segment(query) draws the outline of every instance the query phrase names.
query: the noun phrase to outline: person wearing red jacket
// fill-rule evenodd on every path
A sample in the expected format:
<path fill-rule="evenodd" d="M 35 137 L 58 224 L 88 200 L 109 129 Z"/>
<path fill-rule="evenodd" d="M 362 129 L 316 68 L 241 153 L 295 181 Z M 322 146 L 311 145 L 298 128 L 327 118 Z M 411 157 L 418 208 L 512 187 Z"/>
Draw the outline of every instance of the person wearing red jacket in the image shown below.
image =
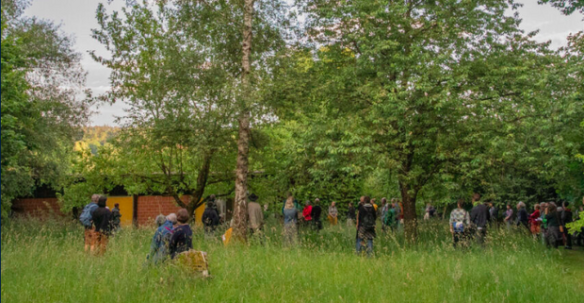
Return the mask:
<path fill-rule="evenodd" d="M 534 208 L 536 209 L 534 211 L 529 217 L 530 231 L 534 237 L 538 235 L 540 232 L 541 219 L 540 218 L 541 215 L 540 210 L 540 205 L 536 204 Z"/>
<path fill-rule="evenodd" d="M 306 200 L 305 206 L 302 213 L 303 214 L 304 222 L 305 226 L 310 226 L 311 222 L 312 224 L 312 219 L 311 215 L 312 211 L 312 206 L 310 200 L 308 200 L 307 202 Z"/>

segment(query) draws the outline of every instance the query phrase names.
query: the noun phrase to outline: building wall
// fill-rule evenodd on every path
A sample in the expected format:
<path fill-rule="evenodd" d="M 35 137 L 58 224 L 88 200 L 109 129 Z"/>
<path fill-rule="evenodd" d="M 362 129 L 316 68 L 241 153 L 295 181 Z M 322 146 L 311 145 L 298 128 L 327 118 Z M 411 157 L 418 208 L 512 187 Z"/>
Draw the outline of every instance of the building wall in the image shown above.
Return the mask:
<path fill-rule="evenodd" d="M 22 215 L 34 217 L 39 218 L 47 218 L 51 216 L 66 216 L 60 210 L 60 205 L 57 198 L 28 198 L 24 199 L 19 199 L 14 201 L 12 207 L 16 215 Z"/>
<path fill-rule="evenodd" d="M 162 196 L 139 196 L 137 206 L 137 219 L 138 225 L 143 225 L 152 223 L 159 214 L 167 215 L 171 213 L 176 213 L 181 208 L 175 204 L 174 197 Z M 195 223 L 199 226 L 205 206 L 204 204 L 195 210 Z M 190 196 L 182 196 L 180 200 L 184 203 L 189 203 Z"/>
<path fill-rule="evenodd" d="M 136 221 L 139 226 L 142 226 L 153 223 L 156 217 L 160 214 L 167 215 L 171 213 L 176 213 L 180 208 L 174 201 L 173 197 L 163 196 L 137 196 L 137 202 Z M 13 208 L 17 215 L 28 215 L 39 218 L 46 218 L 54 214 L 58 216 L 65 216 L 60 210 L 60 205 L 57 198 L 25 198 L 14 201 Z M 126 196 L 124 197 L 108 197 L 107 205 L 111 210 L 117 202 L 120 204 L 121 222 L 122 226 L 129 226 L 133 224 L 134 218 L 134 205 L 132 196 Z M 205 203 L 195 211 L 195 221 L 197 225 L 201 224 L 202 215 L 205 208 Z M 188 203 L 190 196 L 184 196 L 180 199 L 185 203 Z M 83 208 L 79 207 L 79 215 Z"/>
<path fill-rule="evenodd" d="M 107 200 L 106 204 L 110 209 L 113 209 L 116 203 L 119 204 L 121 217 L 120 219 L 120 223 L 122 227 L 131 226 L 133 223 L 133 196 L 114 197 L 110 196 Z"/>

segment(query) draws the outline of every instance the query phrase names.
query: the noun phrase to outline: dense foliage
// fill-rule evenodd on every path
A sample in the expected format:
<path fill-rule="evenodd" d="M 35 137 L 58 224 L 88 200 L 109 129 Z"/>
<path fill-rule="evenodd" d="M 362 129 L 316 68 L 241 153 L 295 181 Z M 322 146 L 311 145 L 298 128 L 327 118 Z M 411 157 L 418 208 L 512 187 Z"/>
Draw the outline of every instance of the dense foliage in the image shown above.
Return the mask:
<path fill-rule="evenodd" d="M 81 135 L 80 128 L 86 122 L 88 107 L 83 95 L 87 93 L 85 89 L 85 74 L 80 65 L 80 54 L 73 51 L 71 39 L 59 30 L 58 26 L 49 21 L 20 16 L 28 1 L 20 1 L 2 0 L 2 7 L 2 181 L 2 217 L 10 212 L 11 201 L 15 198 L 29 194 L 37 184 L 46 184 L 59 189 L 65 176 L 71 172 L 71 161 L 74 143 Z"/>

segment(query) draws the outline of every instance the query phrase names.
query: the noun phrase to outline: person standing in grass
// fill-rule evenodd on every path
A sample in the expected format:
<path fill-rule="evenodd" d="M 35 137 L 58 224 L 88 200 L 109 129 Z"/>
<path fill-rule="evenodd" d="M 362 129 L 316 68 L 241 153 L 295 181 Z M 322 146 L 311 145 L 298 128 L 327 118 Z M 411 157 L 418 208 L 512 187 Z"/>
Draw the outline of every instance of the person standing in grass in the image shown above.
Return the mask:
<path fill-rule="evenodd" d="M 519 226 L 523 226 L 529 231 L 528 223 L 529 221 L 529 216 L 526 210 L 526 206 L 524 202 L 519 202 L 517 205 L 517 209 L 518 211 L 516 221 L 516 225 Z"/>
<path fill-rule="evenodd" d="M 505 214 L 504 222 L 506 223 L 507 230 L 510 230 L 512 225 L 513 211 L 512 207 L 509 203 L 506 207 L 507 207 Z"/>
<path fill-rule="evenodd" d="M 540 228 L 541 218 L 540 220 L 541 215 L 540 210 L 540 206 L 539 204 L 535 204 L 534 208 L 534 212 L 529 216 L 529 222 L 530 230 L 534 238 L 535 240 L 540 232 Z"/>
<path fill-rule="evenodd" d="M 396 220 L 394 205 L 392 203 L 390 206 L 389 202 L 386 207 L 388 209 L 384 212 L 384 216 L 382 219 L 382 226 L 384 233 L 388 228 L 393 232 L 395 228 Z"/>
<path fill-rule="evenodd" d="M 294 199 L 292 195 L 289 195 L 284 206 L 283 215 L 284 213 L 284 244 L 290 246 L 295 245 L 296 241 L 297 233 L 297 216 L 298 212 L 294 204 Z"/>
<path fill-rule="evenodd" d="M 568 224 L 572 222 L 573 220 L 573 215 L 571 209 L 567 206 L 569 206 L 569 202 L 564 200 L 563 205 L 563 210 L 561 214 L 561 226 L 563 231 L 563 235 L 565 240 L 565 249 L 572 249 L 572 235 L 568 230 L 566 226 Z"/>
<path fill-rule="evenodd" d="M 303 218 L 304 226 L 307 227 L 311 226 L 312 224 L 312 215 L 311 217 L 312 211 L 312 207 L 310 199 L 305 202 L 305 206 L 302 213 L 303 214 Z"/>
<path fill-rule="evenodd" d="M 94 211 L 98 209 L 98 202 L 101 195 L 95 194 L 91 198 L 91 202 L 85 206 L 81 214 L 79 219 L 84 227 L 84 248 L 86 252 L 90 250 L 93 251 L 95 246 L 95 230 L 92 218 Z"/>
<path fill-rule="evenodd" d="M 172 213 L 167 216 L 160 215 L 156 218 L 158 222 L 160 216 L 163 220 L 163 223 L 158 227 L 152 239 L 150 253 L 147 259 L 156 264 L 158 264 L 164 261 L 169 255 L 169 243 L 175 227 L 177 223 L 177 214 Z"/>
<path fill-rule="evenodd" d="M 251 236 L 257 236 L 261 237 L 261 235 L 264 223 L 264 218 L 262 208 L 260 204 L 256 201 L 260 198 L 253 193 L 248 197 L 249 202 L 247 206 L 248 216 L 248 221 L 250 233 Z"/>
<path fill-rule="evenodd" d="M 192 249 L 192 232 L 191 228 L 188 223 L 189 217 L 188 211 L 183 208 L 178 211 L 177 216 L 177 225 L 173 232 L 169 242 L 169 250 L 171 258 L 175 258 L 179 254 L 186 251 Z"/>
<path fill-rule="evenodd" d="M 476 193 L 473 196 L 473 204 L 474 206 L 471 211 L 470 215 L 471 221 L 476 229 L 476 233 L 479 244 L 484 244 L 487 232 L 487 225 L 490 220 L 490 216 L 488 208 L 484 203 L 480 202 L 480 194 Z"/>
<path fill-rule="evenodd" d="M 336 202 L 333 201 L 329 207 L 328 210 L 328 219 L 331 225 L 337 225 L 338 221 L 338 210 L 336 206 Z"/>
<path fill-rule="evenodd" d="M 98 208 L 93 212 L 92 217 L 95 227 L 95 241 L 96 251 L 99 256 L 105 253 L 112 228 L 111 212 L 106 207 L 107 198 L 104 196 L 100 196 L 98 202 Z M 91 250 L 94 251 L 94 249 Z"/>
<path fill-rule="evenodd" d="M 202 216 L 202 221 L 204 225 L 205 232 L 206 238 L 210 239 L 214 237 L 215 229 L 220 223 L 220 219 L 213 200 L 210 200 L 207 204 L 204 212 Z"/>
<path fill-rule="evenodd" d="M 545 218 L 547 210 L 548 204 L 548 203 L 544 202 L 540 203 L 540 217 L 539 219 L 541 224 L 540 227 L 541 240 L 542 244 L 546 244 L 547 221 Z"/>
<path fill-rule="evenodd" d="M 551 201 L 546 209 L 546 216 L 545 216 L 547 227 L 546 236 L 548 248 L 550 246 L 557 248 L 561 240 L 562 242 L 562 236 L 560 226 L 561 228 L 561 221 L 560 214 L 558 213 L 556 204 Z"/>
<path fill-rule="evenodd" d="M 449 223 L 450 227 L 450 231 L 453 237 L 453 245 L 456 249 L 457 244 L 462 240 L 465 240 L 466 236 L 468 232 L 467 230 L 470 226 L 470 217 L 468 212 L 463 208 L 464 200 L 460 199 L 457 202 L 457 208 L 452 211 L 450 215 Z"/>
<path fill-rule="evenodd" d="M 494 228 L 498 228 L 498 208 L 493 204 L 495 203 L 491 202 L 489 204 L 489 210 L 491 226 Z"/>
<path fill-rule="evenodd" d="M 367 255 L 370 256 L 373 252 L 373 241 L 376 235 L 375 230 L 375 225 L 377 217 L 375 209 L 371 202 L 369 197 L 365 196 L 364 199 L 364 203 L 359 205 L 358 212 L 358 222 L 357 231 L 356 250 L 357 254 L 361 253 L 363 248 L 365 247 L 365 241 L 367 246 Z"/>
<path fill-rule="evenodd" d="M 118 231 L 120 229 L 121 221 L 121 215 L 119 207 L 119 203 L 116 203 L 112 211 L 112 222 L 114 231 Z"/>
<path fill-rule="evenodd" d="M 356 210 L 352 202 L 349 202 L 347 213 L 347 217 L 346 222 L 347 222 L 347 226 L 352 227 L 356 226 L 355 225 L 356 215 Z"/>
<path fill-rule="evenodd" d="M 311 214 L 313 226 L 314 230 L 318 232 L 322 229 L 322 223 L 321 219 L 322 209 L 320 205 L 320 199 L 316 198 L 314 202 L 314 206 L 312 208 Z"/>

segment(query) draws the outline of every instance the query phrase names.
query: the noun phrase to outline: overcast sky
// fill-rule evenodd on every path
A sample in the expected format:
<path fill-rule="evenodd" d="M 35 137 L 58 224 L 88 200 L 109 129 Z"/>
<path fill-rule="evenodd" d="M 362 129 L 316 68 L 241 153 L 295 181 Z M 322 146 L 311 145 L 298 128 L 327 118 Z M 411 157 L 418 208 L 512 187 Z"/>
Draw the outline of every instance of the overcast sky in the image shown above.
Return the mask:
<path fill-rule="evenodd" d="M 98 54 L 107 55 L 105 49 L 95 40 L 91 38 L 91 29 L 98 26 L 95 17 L 95 13 L 98 3 L 108 1 L 102 0 L 33 0 L 32 4 L 24 13 L 29 16 L 36 16 L 40 18 L 52 20 L 61 24 L 63 31 L 74 36 L 76 40 L 75 46 L 78 51 L 83 54 L 82 65 L 88 73 L 87 86 L 97 95 L 105 92 L 108 88 L 109 70 L 92 60 L 87 51 L 96 50 Z M 566 45 L 566 38 L 569 34 L 584 30 L 584 23 L 582 15 L 575 13 L 571 16 L 564 16 L 558 10 L 547 5 L 537 5 L 537 0 L 524 0 L 519 2 L 524 3 L 524 7 L 519 10 L 520 16 L 523 20 L 521 27 L 527 31 L 539 30 L 539 34 L 535 37 L 539 41 L 546 41 L 551 40 L 553 49 Z M 115 125 L 115 117 L 123 115 L 124 104 L 119 103 L 112 105 L 102 105 L 95 109 L 96 113 L 92 116 L 91 125 Z M 125 1 L 116 0 L 112 5 L 105 5 L 110 10 L 115 7 L 120 7 Z"/>

